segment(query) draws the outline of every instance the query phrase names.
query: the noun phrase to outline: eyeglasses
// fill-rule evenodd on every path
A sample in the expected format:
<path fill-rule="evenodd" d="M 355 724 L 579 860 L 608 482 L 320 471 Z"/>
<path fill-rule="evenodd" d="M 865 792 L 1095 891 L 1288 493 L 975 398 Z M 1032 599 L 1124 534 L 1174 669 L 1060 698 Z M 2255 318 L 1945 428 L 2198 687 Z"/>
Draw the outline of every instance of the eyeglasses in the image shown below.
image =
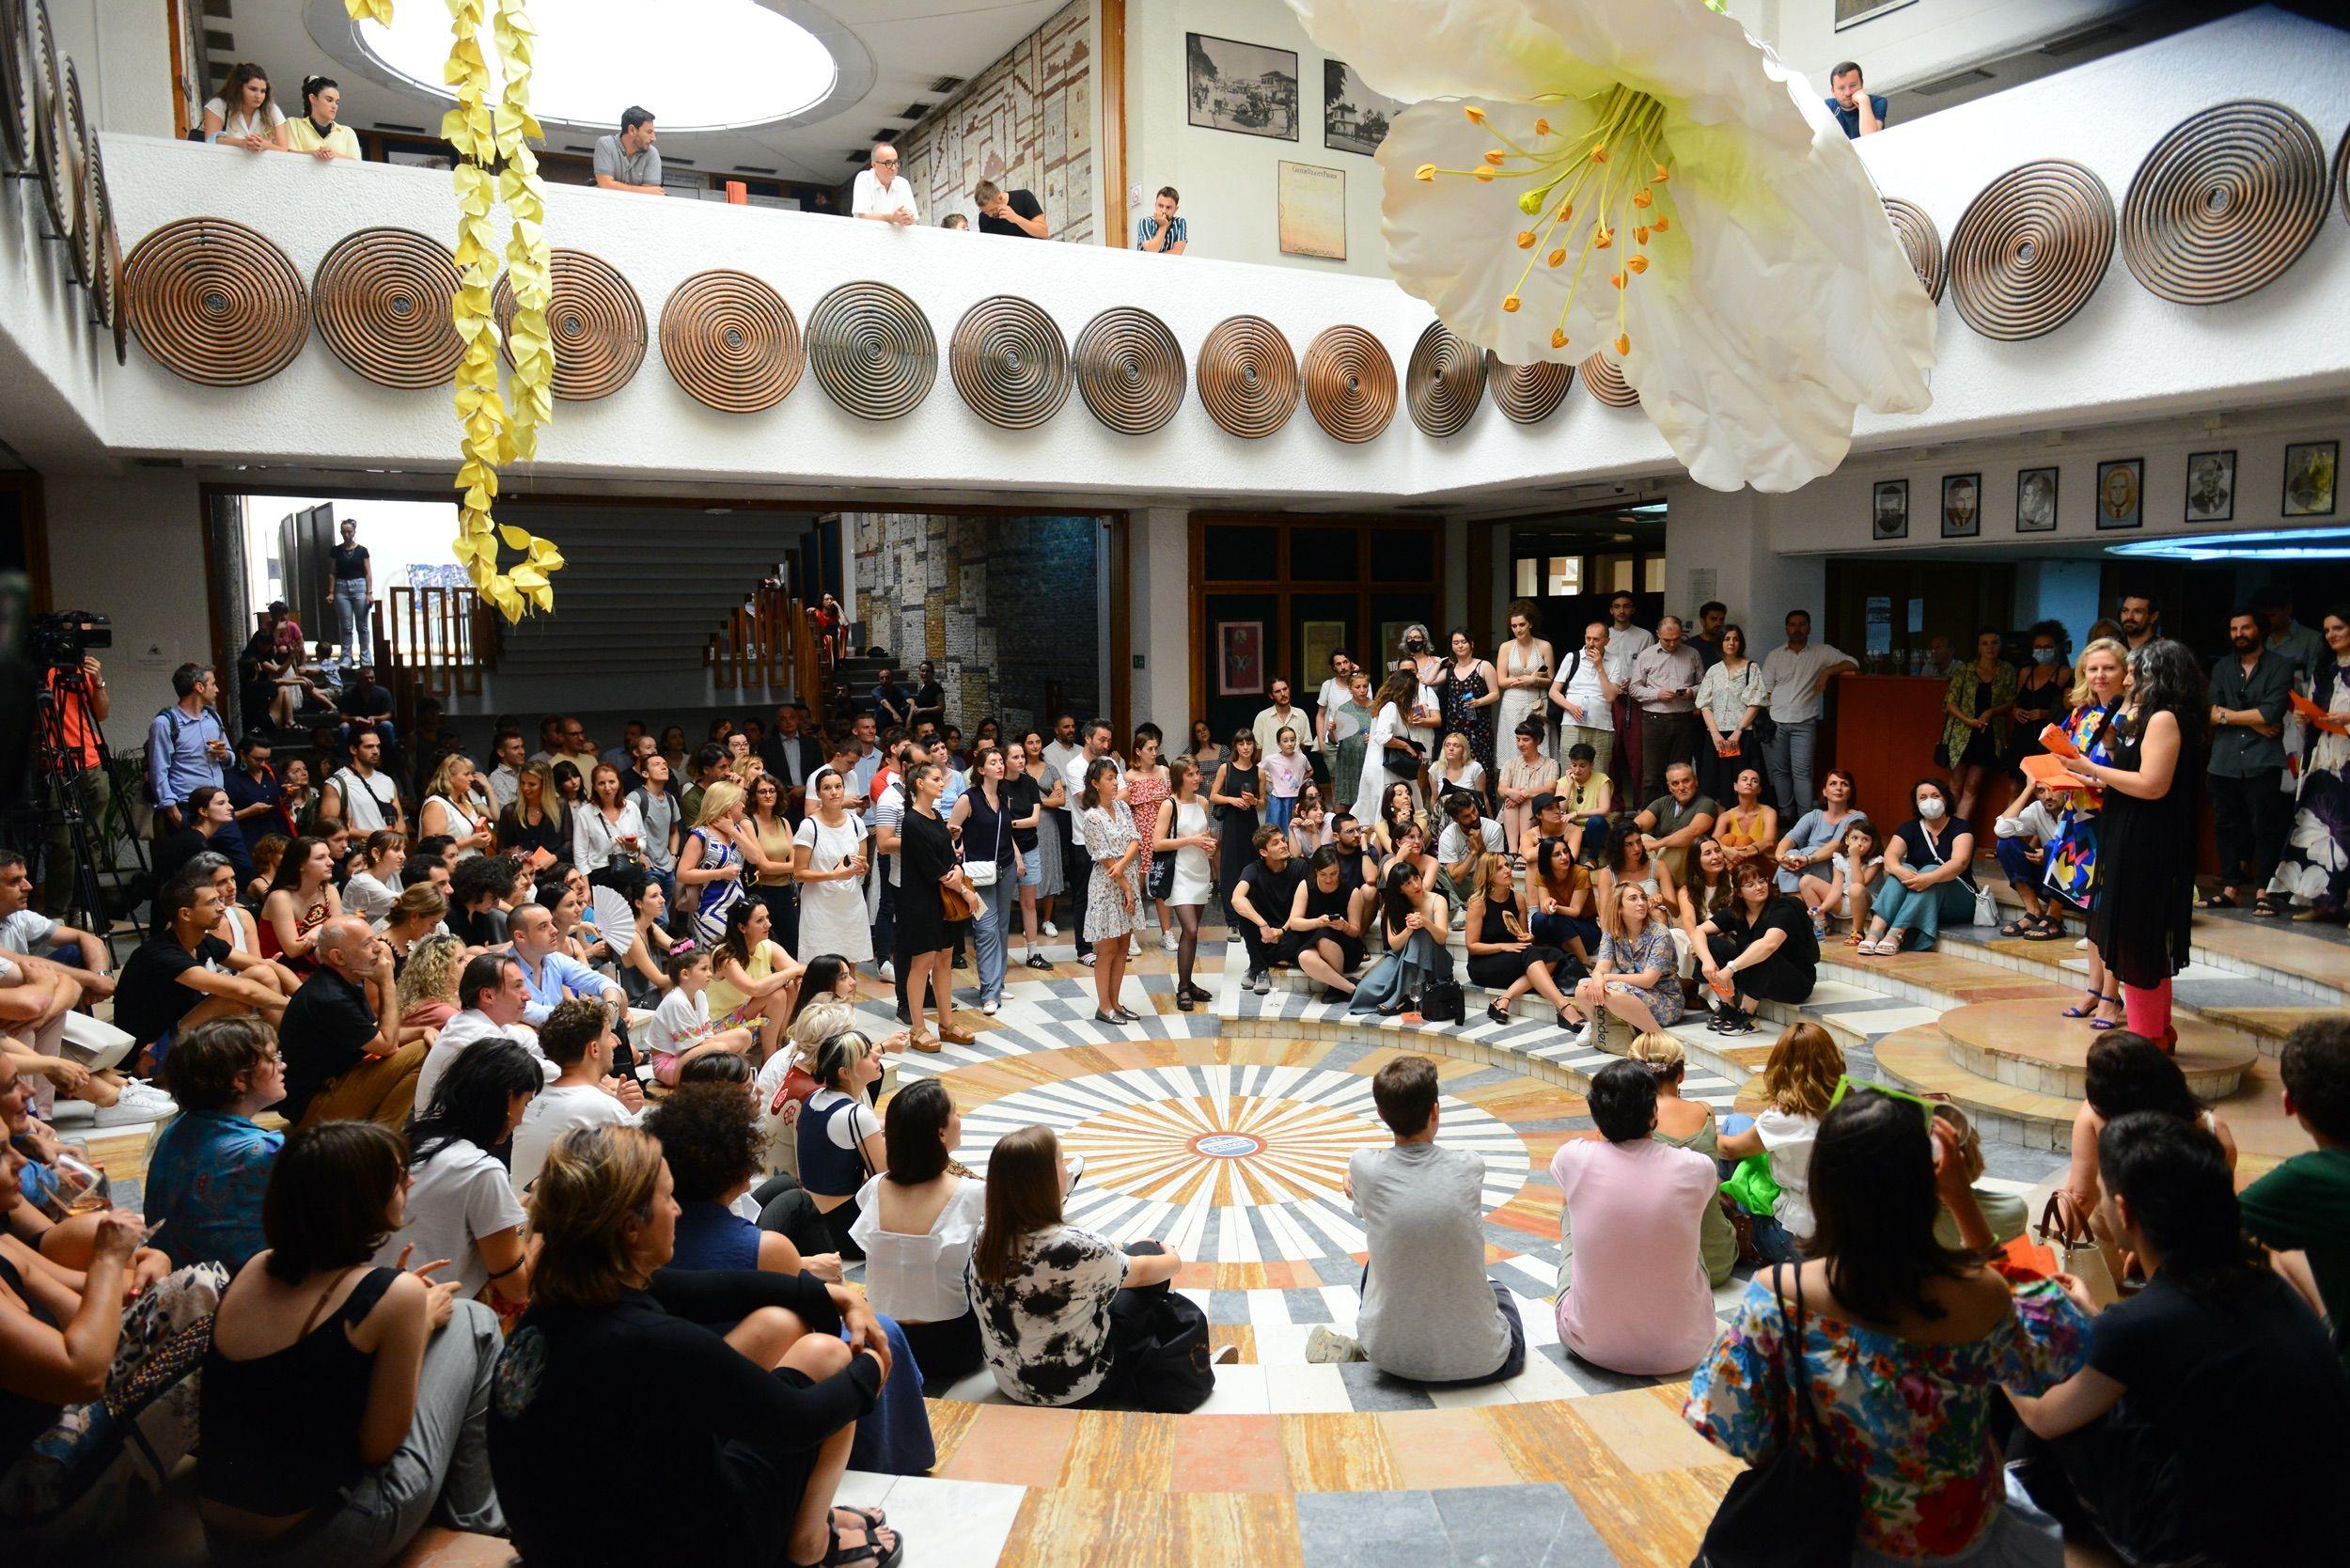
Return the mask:
<path fill-rule="evenodd" d="M 897 157 L 883 159 L 873 159 L 874 166 L 896 166 L 901 163 Z"/>
<path fill-rule="evenodd" d="M 1931 1123 L 1934 1112 L 1932 1103 L 1921 1096 L 1872 1081 L 1853 1079 L 1849 1074 L 1840 1075 L 1829 1104 L 1831 1109 L 1845 1099 L 1850 1093 L 1870 1092 L 1909 1102 L 1919 1106 L 1923 1120 Z"/>

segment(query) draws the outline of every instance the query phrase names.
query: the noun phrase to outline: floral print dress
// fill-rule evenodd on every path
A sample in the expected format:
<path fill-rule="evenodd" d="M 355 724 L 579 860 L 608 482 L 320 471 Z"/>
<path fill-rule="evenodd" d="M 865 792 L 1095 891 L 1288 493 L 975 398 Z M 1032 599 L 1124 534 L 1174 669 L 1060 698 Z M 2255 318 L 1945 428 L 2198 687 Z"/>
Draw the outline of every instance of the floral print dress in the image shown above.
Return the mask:
<path fill-rule="evenodd" d="M 2306 753 L 2295 792 L 2295 808 L 2283 854 L 2268 891 L 2295 902 L 2338 911 L 2350 906 L 2350 738 L 2311 727 L 2307 731 L 2313 742 Z M 2337 666 L 2327 704 L 2329 714 L 2350 718 L 2350 671 Z"/>
<path fill-rule="evenodd" d="M 1982 1339 L 1962 1343 L 1925 1343 L 1807 1311 L 1800 1366 L 1833 1464 L 1862 1481 L 1858 1544 L 1895 1558 L 1943 1558 L 1965 1552 L 1995 1523 L 2005 1490 L 2000 1456 L 1989 1428 L 1998 1387 L 2036 1396 L 2077 1372 L 2087 1359 L 2088 1320 L 2053 1281 L 2041 1279 L 2014 1291 L 2013 1313 Z M 1788 1323 L 1767 1278 L 1758 1277 L 1692 1379 L 1683 1416 L 1700 1435 L 1752 1465 L 1773 1456 L 1782 1427 L 1795 1420 L 1785 1378 Z"/>
<path fill-rule="evenodd" d="M 2056 833 L 2046 846 L 2044 886 L 2077 910 L 2088 908 L 2096 879 L 2100 809 L 2094 792 L 2069 792 L 2055 815 Z M 2113 759 L 2107 720 L 2110 709 L 2085 702 L 2066 715 L 2061 726 L 2076 748 L 2092 760 L 2107 763 Z"/>
<path fill-rule="evenodd" d="M 1627 943 L 1610 934 L 1603 937 L 1598 958 L 1614 962 L 1611 976 L 1604 982 L 1608 992 L 1637 996 L 1642 1001 L 1660 1027 L 1668 1027 L 1680 1019 L 1684 1004 L 1677 978 L 1678 957 L 1668 928 L 1653 921 Z M 1651 969 L 1660 970 L 1660 980 L 1654 987 L 1643 988 L 1614 977 Z"/>

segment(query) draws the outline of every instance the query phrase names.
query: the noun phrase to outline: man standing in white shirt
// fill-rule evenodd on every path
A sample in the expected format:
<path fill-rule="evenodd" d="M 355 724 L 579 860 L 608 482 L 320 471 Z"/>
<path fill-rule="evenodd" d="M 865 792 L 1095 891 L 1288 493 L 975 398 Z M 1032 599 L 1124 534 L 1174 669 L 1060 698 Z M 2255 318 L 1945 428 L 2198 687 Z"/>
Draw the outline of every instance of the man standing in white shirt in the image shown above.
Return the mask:
<path fill-rule="evenodd" d="M 350 764 L 332 775 L 321 793 L 319 815 L 322 823 L 340 823 L 357 837 L 386 828 L 404 830 L 405 826 L 396 782 L 379 771 L 383 743 L 374 729 L 352 730 L 349 740 Z"/>
<path fill-rule="evenodd" d="M 1340 738 L 1335 733 L 1341 707 L 1349 700 L 1351 677 L 1355 666 L 1348 651 L 1340 648 L 1329 653 L 1329 676 L 1322 684 L 1316 696 L 1313 724 L 1312 765 L 1316 778 L 1328 785 L 1332 779 L 1331 765 L 1335 760 Z"/>
<path fill-rule="evenodd" d="M 901 158 L 896 147 L 883 142 L 872 149 L 870 167 L 858 173 L 854 183 L 851 212 L 854 217 L 910 227 L 920 220 L 910 182 L 900 177 Z"/>
<path fill-rule="evenodd" d="M 1586 627 L 1582 645 L 1566 657 L 1549 691 L 1550 702 L 1560 711 L 1559 754 L 1562 766 L 1577 744 L 1592 747 L 1594 773 L 1606 776 L 1615 749 L 1614 706 L 1622 689 L 1613 673 L 1615 658 L 1606 623 L 1595 621 Z"/>
<path fill-rule="evenodd" d="M 1310 733 L 1305 713 L 1292 705 L 1292 685 L 1286 679 L 1275 678 L 1270 686 L 1271 705 L 1261 710 L 1254 718 L 1252 731 L 1258 743 L 1259 761 L 1280 751 L 1277 739 L 1282 728 L 1294 729 L 1303 742 Z"/>
<path fill-rule="evenodd" d="M 1764 749 L 1771 788 L 1782 823 L 1790 823 L 1815 804 L 1813 767 L 1816 729 L 1822 713 L 1825 686 L 1835 674 L 1858 667 L 1850 656 L 1827 644 L 1810 645 L 1811 617 L 1798 609 L 1785 617 L 1786 644 L 1763 657 L 1762 671 L 1775 731 Z"/>
<path fill-rule="evenodd" d="M 1642 762 L 1641 710 L 1630 692 L 1633 663 L 1656 641 L 1651 633 L 1633 624 L 1636 598 L 1629 590 L 1619 590 L 1609 599 L 1606 650 L 1606 674 L 1619 689 L 1612 702 L 1616 736 L 1613 772 L 1619 799 L 1647 798 L 1638 794 Z"/>
<path fill-rule="evenodd" d="M 494 810 L 498 812 L 514 804 L 519 792 L 519 776 L 527 765 L 524 741 L 518 729 L 508 729 L 499 731 L 493 744 L 496 763 L 487 776 Z"/>

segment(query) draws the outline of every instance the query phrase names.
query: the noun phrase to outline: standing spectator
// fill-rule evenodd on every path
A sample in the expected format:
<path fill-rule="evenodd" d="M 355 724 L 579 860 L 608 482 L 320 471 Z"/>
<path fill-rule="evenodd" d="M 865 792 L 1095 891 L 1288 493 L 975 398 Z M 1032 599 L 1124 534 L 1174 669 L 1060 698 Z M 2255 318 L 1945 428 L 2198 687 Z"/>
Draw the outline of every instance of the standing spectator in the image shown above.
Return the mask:
<path fill-rule="evenodd" d="M 887 143 L 877 143 L 872 149 L 869 168 L 859 171 L 854 179 L 850 211 L 853 217 L 906 226 L 919 223 L 918 211 L 910 182 L 900 177 L 901 158 L 897 148 Z"/>
<path fill-rule="evenodd" d="M 1120 795 L 1117 762 L 1104 755 L 1090 760 L 1079 783 L 1084 807 L 1079 823 L 1085 844 L 1089 882 L 1080 938 L 1091 946 L 1097 1004 L 1095 1022 L 1114 1025 L 1139 1023 L 1141 1017 L 1121 1007 L 1120 995 L 1131 938 L 1138 923 L 1140 891 L 1136 868 L 1142 840 L 1130 807 Z M 1108 728 L 1104 722 L 1096 733 L 1105 741 Z"/>
<path fill-rule="evenodd" d="M 1012 237 L 1047 238 L 1051 230 L 1040 202 L 1028 189 L 1019 187 L 1007 192 L 992 180 L 981 180 L 971 193 L 979 212 L 978 227 L 981 233 Z"/>
<path fill-rule="evenodd" d="M 1200 916 L 1214 889 L 1214 868 L 1212 856 L 1217 842 L 1210 828 L 1210 812 L 1200 794 L 1200 768 L 1187 757 L 1169 764 L 1170 794 L 1161 804 L 1151 844 L 1155 855 L 1172 857 L 1174 870 L 1165 903 L 1175 917 L 1178 930 L 1176 1007 L 1188 1013 L 1200 1002 L 1214 1003 L 1214 995 L 1196 985 L 1193 978 L 1198 942 Z"/>
<path fill-rule="evenodd" d="M 973 922 L 982 1014 L 995 1016 L 1002 1000 L 1009 952 L 1013 897 L 1025 862 L 1013 831 L 1013 798 L 1006 780 L 1004 754 L 999 746 L 990 744 L 979 748 L 973 768 L 976 782 L 959 797 L 949 816 L 949 825 L 958 832 L 965 874 L 979 897 L 982 908 Z"/>
<path fill-rule="evenodd" d="M 1723 639 L 1727 623 L 1727 606 L 1719 601 L 1708 601 L 1700 607 L 1696 627 L 1689 636 L 1690 645 L 1698 651 L 1705 668 L 1711 670 L 1723 658 Z"/>
<path fill-rule="evenodd" d="M 56 717 L 60 761 L 66 770 L 65 788 L 75 799 L 85 823 L 103 822 L 114 805 L 114 785 L 106 756 L 98 740 L 100 729 L 111 714 L 111 698 L 100 659 L 86 652 L 77 667 L 45 669 L 42 682 L 52 698 Z M 65 818 L 61 812 L 53 818 L 48 835 L 40 898 L 41 910 L 52 917 L 69 914 L 75 870 L 73 849 Z"/>
<path fill-rule="evenodd" d="M 1301 741 L 1309 733 L 1309 719 L 1304 711 L 1292 705 L 1292 683 L 1284 678 L 1275 677 L 1269 686 L 1270 704 L 1256 714 L 1251 723 L 1249 733 L 1254 737 L 1257 761 L 1261 763 L 1279 751 L 1278 733 L 1282 728 L 1294 728 Z"/>
<path fill-rule="evenodd" d="M 1160 187 L 1154 198 L 1152 214 L 1141 220 L 1137 229 L 1136 249 L 1155 254 L 1182 255 L 1187 250 L 1188 237 L 1186 221 L 1176 213 L 1181 196 L 1173 186 Z"/>
<path fill-rule="evenodd" d="M 2307 723 L 2295 792 L 2296 811 L 2276 878 L 2261 904 L 2261 913 L 2281 915 L 2298 899 L 2308 906 L 2293 916 L 2297 920 L 2340 923 L 2350 907 L 2350 604 L 2328 609 L 2321 624 L 2326 649 L 2312 681 L 2312 702 L 2327 715 Z"/>
<path fill-rule="evenodd" d="M 933 663 L 926 659 L 917 666 L 916 688 L 912 695 L 906 723 L 908 729 L 918 729 L 925 721 L 946 730 L 946 695 L 943 685 L 936 678 Z"/>
<path fill-rule="evenodd" d="M 1612 700 L 1614 729 L 1621 740 L 1612 760 L 1611 776 L 1616 779 L 1619 795 L 1632 797 L 1640 783 L 1642 735 L 1639 704 L 1630 691 L 1632 666 L 1638 655 L 1653 646 L 1655 638 L 1649 631 L 1633 624 L 1636 598 L 1629 590 L 1618 590 L 1609 598 L 1606 645 L 1607 675 L 1618 690 Z"/>
<path fill-rule="evenodd" d="M 1372 703 L 1373 682 L 1371 672 L 1356 666 L 1348 675 L 1346 696 L 1330 731 L 1336 742 L 1331 767 L 1334 806 L 1349 811 L 1363 804 L 1361 796 L 1366 751 L 1376 714 Z"/>
<path fill-rule="evenodd" d="M 1217 818 L 1221 843 L 1220 876 L 1228 920 L 1238 930 L 1240 920 L 1233 911 L 1234 889 L 1249 865 L 1255 836 L 1263 820 L 1261 811 L 1263 798 L 1259 745 L 1253 731 L 1236 731 L 1226 761 L 1218 770 L 1209 789 L 1209 801 Z M 1261 923 L 1278 925 L 1277 918 Z"/>
<path fill-rule="evenodd" d="M 268 74 L 257 64 L 240 63 L 233 67 L 217 95 L 204 103 L 199 130 L 205 141 L 256 151 L 279 150 L 285 118 L 272 100 Z"/>
<path fill-rule="evenodd" d="M 1855 660 L 1831 645 L 1810 643 L 1811 618 L 1808 612 L 1796 609 L 1785 617 L 1786 644 L 1767 654 L 1762 663 L 1775 735 L 1765 747 L 1773 797 L 1784 814 L 1807 812 L 1817 801 L 1812 783 L 1817 731 L 1827 681 L 1842 671 L 1858 669 Z"/>
<path fill-rule="evenodd" d="M 1927 778 L 1913 786 L 1914 817 L 1895 830 L 1885 848 L 1885 879 L 1872 903 L 1870 931 L 1855 950 L 1863 956 L 1895 955 L 1908 946 L 1920 950 L 1934 947 L 1942 922 L 1960 924 L 1973 920 L 1976 886 L 1971 868 L 1975 843 L 1974 832 L 1965 821 L 1950 818 L 1947 791 L 1939 779 Z"/>
<path fill-rule="evenodd" d="M 1734 776 L 1745 767 L 1766 768 L 1758 745 L 1750 744 L 1756 720 L 1767 700 L 1768 689 L 1760 666 L 1747 657 L 1743 628 L 1730 623 L 1719 628 L 1720 635 L 1695 695 L 1696 708 L 1706 733 L 1696 757 L 1700 791 L 1717 800 L 1727 798 Z M 1703 643 L 1697 644 L 1702 658 L 1708 650 Z"/>
<path fill-rule="evenodd" d="M 1329 673 L 1317 691 L 1311 721 L 1310 745 L 1315 778 L 1326 784 L 1336 782 L 1335 761 L 1341 740 L 1341 713 L 1348 700 L 1355 666 L 1350 654 L 1344 649 L 1333 650 L 1328 657 Z"/>
<path fill-rule="evenodd" d="M 2284 755 L 2280 738 L 2295 680 L 2294 655 L 2264 648 L 2257 612 L 2248 606 L 2231 617 L 2229 634 L 2232 656 L 2224 656 L 2212 666 L 2208 694 L 2212 742 L 2208 768 L 2220 884 L 2217 893 L 2201 902 L 2204 908 L 2238 908 L 2249 903 L 2254 891 L 2266 888 L 2281 855 L 2293 804 L 2281 788 Z"/>
<path fill-rule="evenodd" d="M 2061 719 L 2073 672 L 2063 665 L 2066 634 L 2060 623 L 2044 619 L 2029 629 L 2029 663 L 2022 669 L 2011 711 L 2011 743 L 2004 761 L 2020 787 L 2023 780 L 2020 764 L 2029 757 L 2044 753 L 2045 747 L 2041 736 L 2048 725 Z"/>
<path fill-rule="evenodd" d="M 1884 130 L 1887 117 L 1887 98 L 1865 91 L 1862 69 L 1856 62 L 1848 60 L 1834 66 L 1830 74 L 1831 96 L 1825 102 L 1848 138 L 1855 139 Z"/>
<path fill-rule="evenodd" d="M 593 149 L 593 179 L 597 188 L 656 196 L 664 196 L 662 158 L 655 146 L 656 131 L 654 114 L 639 105 L 623 110 L 619 133 L 599 137 Z"/>
<path fill-rule="evenodd" d="M 1465 627 L 1455 627 L 1449 636 L 1450 661 L 1443 666 L 1439 686 L 1444 735 L 1463 735 L 1478 770 L 1478 783 L 1471 787 L 1481 799 L 1488 796 L 1497 771 L 1494 713 L 1503 695 L 1494 666 L 1477 653 L 1474 639 Z"/>
<path fill-rule="evenodd" d="M 2289 587 L 2273 583 L 2255 591 L 2249 602 L 2265 637 L 2265 648 L 2286 659 L 2295 678 L 2313 682 L 2326 657 L 2324 638 L 2318 630 L 2300 623 L 2295 618 L 2295 603 Z"/>
<path fill-rule="evenodd" d="M 1699 748 L 1700 725 L 1694 711 L 1696 691 L 1703 675 L 1702 660 L 1683 641 L 1683 622 L 1669 614 L 1660 619 L 1654 643 L 1633 660 L 1627 690 L 1640 708 L 1640 796 L 1653 797 L 1661 786 L 1668 769 L 1678 762 L 1694 765 Z"/>
<path fill-rule="evenodd" d="M 2159 597 L 2135 589 L 2124 591 L 2119 600 L 2118 619 L 2126 651 L 2133 653 L 2150 642 L 2165 635 L 2162 624 L 2162 605 Z"/>
<path fill-rule="evenodd" d="M 1615 711 L 1622 691 L 1615 676 L 1617 660 L 1606 623 L 1593 622 L 1586 627 L 1581 647 L 1572 651 L 1549 689 L 1549 699 L 1561 712 L 1559 753 L 1562 762 L 1578 745 L 1591 750 L 1596 774 L 1607 777 L 1615 749 Z"/>
<path fill-rule="evenodd" d="M 1547 741 L 1548 704 L 1544 697 L 1554 666 L 1554 652 L 1547 639 L 1538 636 L 1539 609 L 1532 600 L 1516 599 L 1507 606 L 1505 619 L 1511 635 L 1497 649 L 1495 661 L 1496 680 L 1501 695 L 1493 723 L 1504 741 L 1514 734 L 1519 726 L 1530 718 L 1545 727 L 1541 740 Z"/>
<path fill-rule="evenodd" d="M 486 776 L 494 808 L 501 814 L 513 804 L 519 792 L 521 773 L 528 766 L 523 739 L 518 729 L 508 728 L 499 730 L 494 740 L 493 749 L 495 764 Z"/>
<path fill-rule="evenodd" d="M 1946 724 L 1936 757 L 1936 764 L 1950 768 L 1955 786 L 1957 821 L 1972 822 L 1978 792 L 2002 767 L 2009 751 L 2009 720 L 2018 682 L 2017 668 L 2001 657 L 2002 640 L 1998 632 L 1985 627 L 1977 634 L 1975 660 L 1953 668 L 1948 679 L 1943 708 Z"/>
<path fill-rule="evenodd" d="M 2338 1015 L 2301 1023 L 2287 1036 L 2279 1059 L 2285 1113 L 2297 1121 L 2315 1147 L 2293 1156 L 2245 1189 L 2241 1197 L 2245 1230 L 2257 1243 L 2288 1255 L 2280 1260 L 2283 1272 L 2299 1282 L 2303 1276 L 2331 1322 L 2337 1353 L 2350 1366 L 2350 1022 Z"/>
<path fill-rule="evenodd" d="M 370 610 L 375 595 L 370 552 L 357 542 L 358 522 L 345 517 L 339 524 L 340 541 L 330 548 L 333 581 L 333 598 L 343 667 L 355 668 L 372 664 L 372 635 Z"/>
<path fill-rule="evenodd" d="M 286 123 L 284 148 L 292 152 L 310 155 L 322 164 L 339 159 L 355 161 L 362 157 L 356 137 L 348 126 L 337 123 L 340 104 L 339 85 L 333 79 L 322 75 L 305 78 L 301 89 L 306 115 Z"/>
<path fill-rule="evenodd" d="M 177 667 L 171 676 L 176 701 L 159 712 L 148 728 L 147 776 L 150 798 L 155 804 L 155 836 L 158 840 L 185 825 L 181 806 L 199 786 L 222 786 L 225 764 L 233 755 L 216 707 L 219 689 L 215 673 L 208 666 L 189 662 Z"/>

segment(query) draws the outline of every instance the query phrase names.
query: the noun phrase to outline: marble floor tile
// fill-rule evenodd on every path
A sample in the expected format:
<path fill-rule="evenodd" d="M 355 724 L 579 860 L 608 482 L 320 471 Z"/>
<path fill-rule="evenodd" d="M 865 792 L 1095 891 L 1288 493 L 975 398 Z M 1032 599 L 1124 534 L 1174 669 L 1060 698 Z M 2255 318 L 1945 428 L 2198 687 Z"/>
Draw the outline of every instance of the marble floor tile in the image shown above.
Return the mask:
<path fill-rule="evenodd" d="M 1307 1568 L 1426 1568 L 1449 1561 L 1449 1546 L 1442 1517 L 1428 1491 L 1361 1494 L 1302 1494 L 1295 1499 L 1302 1560 Z"/>
<path fill-rule="evenodd" d="M 905 1561 L 926 1568 L 991 1568 L 1007 1559 L 1006 1544 L 1027 1492 L 1023 1486 L 923 1477 L 897 1478 L 884 1502 L 889 1526 L 901 1531 L 905 1544 Z M 845 1481 L 839 1501 L 870 1506 L 872 1499 L 851 1497 Z"/>
<path fill-rule="evenodd" d="M 1434 1492 L 1431 1498 L 1444 1526 L 1454 1568 L 1610 1568 L 1618 1560 L 1563 1486 L 1553 1483 L 1462 1487 Z"/>
<path fill-rule="evenodd" d="M 1266 1415 L 1272 1410 L 1267 1367 L 1244 1363 L 1214 1366 L 1214 1390 L 1194 1415 Z"/>
<path fill-rule="evenodd" d="M 1271 1363 L 1264 1366 L 1269 1408 L 1275 1415 L 1348 1412 L 1354 1409 L 1349 1389 L 1337 1366 L 1306 1364 L 1300 1362 L 1293 1364 Z"/>

